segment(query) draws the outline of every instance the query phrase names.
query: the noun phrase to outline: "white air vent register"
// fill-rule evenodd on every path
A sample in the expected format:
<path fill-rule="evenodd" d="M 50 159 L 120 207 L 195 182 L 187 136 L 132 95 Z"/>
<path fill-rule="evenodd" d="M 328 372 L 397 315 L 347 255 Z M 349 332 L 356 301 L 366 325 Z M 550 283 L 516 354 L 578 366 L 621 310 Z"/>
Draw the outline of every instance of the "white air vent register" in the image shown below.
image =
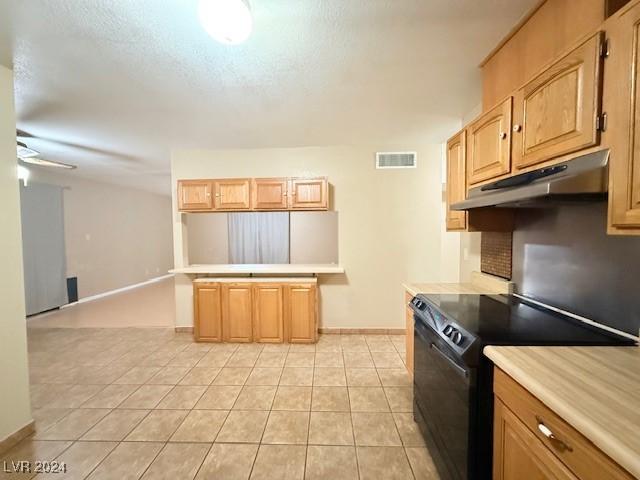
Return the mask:
<path fill-rule="evenodd" d="M 376 169 L 416 168 L 417 164 L 417 152 L 376 152 Z"/>

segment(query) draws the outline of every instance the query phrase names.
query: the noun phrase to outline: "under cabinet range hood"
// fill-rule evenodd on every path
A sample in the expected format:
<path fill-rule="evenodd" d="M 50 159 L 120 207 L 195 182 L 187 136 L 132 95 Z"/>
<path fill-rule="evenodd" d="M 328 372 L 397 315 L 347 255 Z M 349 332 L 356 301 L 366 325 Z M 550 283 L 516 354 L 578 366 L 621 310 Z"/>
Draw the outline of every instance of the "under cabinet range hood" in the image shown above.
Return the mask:
<path fill-rule="evenodd" d="M 450 205 L 451 210 L 468 210 L 485 207 L 537 207 L 562 203 L 581 201 L 597 201 L 605 198 L 608 187 L 608 170 L 609 150 L 605 149 L 577 157 L 562 163 L 532 171 L 470 189 L 466 200 Z"/>

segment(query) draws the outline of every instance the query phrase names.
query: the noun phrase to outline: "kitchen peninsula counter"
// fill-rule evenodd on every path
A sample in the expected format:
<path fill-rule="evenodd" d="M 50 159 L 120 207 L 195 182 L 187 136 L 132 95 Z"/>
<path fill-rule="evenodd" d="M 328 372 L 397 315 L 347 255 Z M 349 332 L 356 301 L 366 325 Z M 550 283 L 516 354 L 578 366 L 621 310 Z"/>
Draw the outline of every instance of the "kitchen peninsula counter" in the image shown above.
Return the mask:
<path fill-rule="evenodd" d="M 241 276 L 264 275 L 312 275 L 341 274 L 345 272 L 344 268 L 337 264 L 197 264 L 184 267 L 175 268 L 169 271 L 171 273 L 190 274 L 197 275 L 234 275 Z"/>

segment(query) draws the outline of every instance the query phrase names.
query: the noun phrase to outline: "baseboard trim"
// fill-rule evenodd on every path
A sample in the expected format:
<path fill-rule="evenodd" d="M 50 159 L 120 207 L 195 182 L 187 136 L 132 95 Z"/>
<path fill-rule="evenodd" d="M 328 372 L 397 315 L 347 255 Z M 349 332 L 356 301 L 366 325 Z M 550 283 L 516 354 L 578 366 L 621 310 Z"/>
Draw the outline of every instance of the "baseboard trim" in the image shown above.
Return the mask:
<path fill-rule="evenodd" d="M 66 304 L 60 307 L 61 309 L 92 301 L 109 296 L 138 288 L 147 285 L 161 281 L 168 278 L 174 277 L 174 274 L 169 274 L 158 277 L 155 277 L 151 279 L 135 284 L 102 293 L 79 299 L 77 302 Z"/>
<path fill-rule="evenodd" d="M 354 335 L 404 335 L 407 331 L 403 328 L 334 328 L 319 328 L 318 332 L 322 334 Z"/>
<path fill-rule="evenodd" d="M 194 327 L 184 326 L 176 326 L 175 328 L 175 332 L 178 333 L 193 333 L 194 331 Z"/>
<path fill-rule="evenodd" d="M 12 448 L 25 438 L 34 433 L 35 431 L 35 421 L 31 419 L 31 421 L 12 434 L 11 434 L 4 439 L 0 441 L 0 454 L 4 453 Z"/>

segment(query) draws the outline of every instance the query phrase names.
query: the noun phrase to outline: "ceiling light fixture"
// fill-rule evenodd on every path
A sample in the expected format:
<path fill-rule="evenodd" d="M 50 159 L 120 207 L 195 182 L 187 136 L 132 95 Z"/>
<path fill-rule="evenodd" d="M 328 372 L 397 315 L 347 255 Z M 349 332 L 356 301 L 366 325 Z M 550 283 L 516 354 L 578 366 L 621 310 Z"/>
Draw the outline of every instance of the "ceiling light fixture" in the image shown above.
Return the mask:
<path fill-rule="evenodd" d="M 198 7 L 198 14 L 200 22 L 209 35 L 218 41 L 225 44 L 238 44 L 244 42 L 249 36 L 252 30 L 253 22 L 249 5 L 243 0 L 200 0 Z"/>

